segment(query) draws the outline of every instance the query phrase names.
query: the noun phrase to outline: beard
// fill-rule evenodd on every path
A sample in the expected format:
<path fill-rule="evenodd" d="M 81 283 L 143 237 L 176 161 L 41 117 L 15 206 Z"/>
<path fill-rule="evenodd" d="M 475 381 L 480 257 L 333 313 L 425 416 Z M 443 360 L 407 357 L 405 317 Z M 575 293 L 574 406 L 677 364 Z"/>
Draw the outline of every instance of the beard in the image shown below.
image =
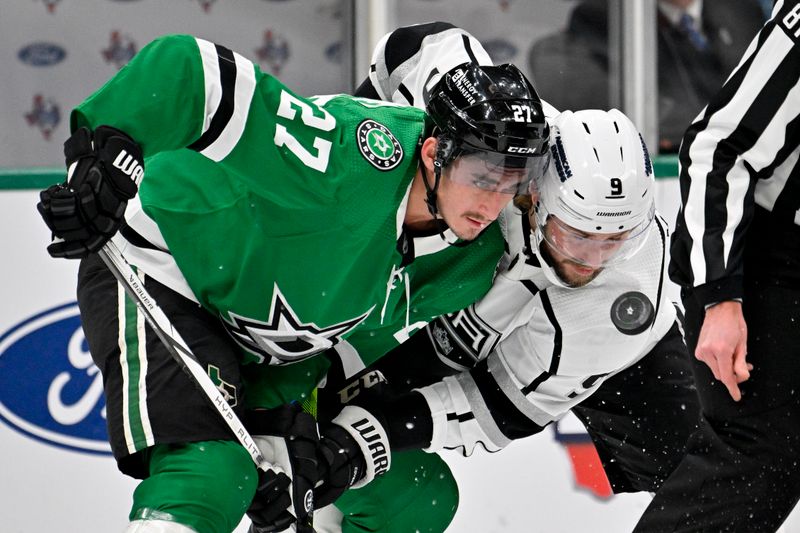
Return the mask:
<path fill-rule="evenodd" d="M 602 268 L 595 269 L 591 274 L 581 275 L 570 269 L 568 265 L 577 265 L 577 264 L 567 260 L 563 261 L 557 262 L 553 268 L 560 279 L 568 286 L 574 288 L 582 287 L 588 284 L 592 281 L 602 272 Z"/>
<path fill-rule="evenodd" d="M 589 274 L 580 274 L 569 267 L 572 266 L 583 266 L 578 263 L 574 262 L 559 254 L 554 254 L 545 241 L 543 241 L 540 247 L 540 251 L 544 260 L 552 269 L 563 283 L 569 287 L 574 288 L 582 287 L 588 284 L 596 278 L 604 269 L 599 267 Z"/>

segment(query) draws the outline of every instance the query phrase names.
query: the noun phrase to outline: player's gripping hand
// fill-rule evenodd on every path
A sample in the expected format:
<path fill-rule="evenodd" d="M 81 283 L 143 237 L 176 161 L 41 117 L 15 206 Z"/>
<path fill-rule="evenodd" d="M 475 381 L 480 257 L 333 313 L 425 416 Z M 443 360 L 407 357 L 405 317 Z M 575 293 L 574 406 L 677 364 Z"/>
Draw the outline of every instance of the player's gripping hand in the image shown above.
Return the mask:
<path fill-rule="evenodd" d="M 313 488 L 317 480 L 317 467 L 316 452 L 319 438 L 316 421 L 312 415 L 306 412 L 297 404 L 287 404 L 274 409 L 251 411 L 247 414 L 247 427 L 266 460 L 274 466 L 272 470 L 260 473 L 259 485 L 253 501 L 247 513 L 252 522 L 249 533 L 263 533 L 283 531 L 295 522 L 297 533 L 313 532 L 312 521 L 314 507 Z"/>
<path fill-rule="evenodd" d="M 388 435 L 383 425 L 376 416 L 365 409 L 354 405 L 346 405 L 332 422 L 320 428 L 320 441 L 318 451 L 319 477 L 320 481 L 314 491 L 318 508 L 334 502 L 346 489 L 362 487 L 389 469 L 391 456 Z"/>
<path fill-rule="evenodd" d="M 80 258 L 97 251 L 111 238 L 121 225 L 127 202 L 136 195 L 143 173 L 143 156 L 140 148 L 127 134 L 108 126 L 100 126 L 92 133 L 86 128 L 79 128 L 64 144 L 68 176 L 66 183 L 54 185 L 41 192 L 37 209 L 55 237 L 54 242 L 46 248 L 52 257 Z"/>

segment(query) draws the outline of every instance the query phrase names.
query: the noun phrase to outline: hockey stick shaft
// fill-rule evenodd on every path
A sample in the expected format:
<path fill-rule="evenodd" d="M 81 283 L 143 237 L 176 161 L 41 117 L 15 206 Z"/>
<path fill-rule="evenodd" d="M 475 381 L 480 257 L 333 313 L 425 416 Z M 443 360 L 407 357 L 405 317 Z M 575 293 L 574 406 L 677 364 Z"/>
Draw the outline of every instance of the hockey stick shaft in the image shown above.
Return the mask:
<path fill-rule="evenodd" d="M 267 462 L 255 442 L 221 392 L 212 381 L 195 355 L 174 327 L 166 315 L 146 290 L 143 283 L 114 243 L 109 240 L 98 253 L 115 277 L 121 284 L 143 314 L 145 318 L 174 359 L 200 390 L 217 411 L 242 445 L 248 452 L 258 468 L 265 471 L 274 467 Z"/>

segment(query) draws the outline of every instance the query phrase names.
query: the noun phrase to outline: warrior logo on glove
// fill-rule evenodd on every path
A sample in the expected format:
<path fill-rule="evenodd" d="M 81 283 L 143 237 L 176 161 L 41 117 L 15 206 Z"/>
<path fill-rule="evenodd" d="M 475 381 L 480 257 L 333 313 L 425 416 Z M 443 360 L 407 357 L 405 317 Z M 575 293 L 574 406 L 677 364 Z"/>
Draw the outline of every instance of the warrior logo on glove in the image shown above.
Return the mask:
<path fill-rule="evenodd" d="M 122 223 L 127 202 L 135 196 L 144 172 L 142 149 L 128 136 L 115 128 L 100 125 L 93 133 L 86 128 L 80 128 L 64 143 L 64 150 L 68 172 L 68 179 L 66 183 L 54 185 L 41 192 L 37 208 L 55 237 L 53 243 L 46 248 L 52 257 L 81 258 L 99 250 L 116 232 Z"/>
<path fill-rule="evenodd" d="M 142 164 L 132 155 L 127 153 L 123 148 L 117 156 L 113 163 L 113 166 L 119 169 L 131 178 L 137 186 L 141 181 L 144 171 Z"/>

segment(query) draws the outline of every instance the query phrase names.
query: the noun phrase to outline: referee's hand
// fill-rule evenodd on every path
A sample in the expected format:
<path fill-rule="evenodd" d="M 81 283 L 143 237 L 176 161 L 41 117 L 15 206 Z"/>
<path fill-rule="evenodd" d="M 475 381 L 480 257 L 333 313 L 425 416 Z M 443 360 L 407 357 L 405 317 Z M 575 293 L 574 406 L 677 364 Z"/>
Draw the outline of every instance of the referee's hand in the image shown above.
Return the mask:
<path fill-rule="evenodd" d="M 709 366 L 715 378 L 724 384 L 734 401 L 739 401 L 741 397 L 741 392 L 738 385 L 749 378 L 752 365 L 746 362 L 747 344 L 747 327 L 743 316 L 741 303 L 737 301 L 724 301 L 712 306 L 707 309 L 695 351 L 695 357 Z"/>

